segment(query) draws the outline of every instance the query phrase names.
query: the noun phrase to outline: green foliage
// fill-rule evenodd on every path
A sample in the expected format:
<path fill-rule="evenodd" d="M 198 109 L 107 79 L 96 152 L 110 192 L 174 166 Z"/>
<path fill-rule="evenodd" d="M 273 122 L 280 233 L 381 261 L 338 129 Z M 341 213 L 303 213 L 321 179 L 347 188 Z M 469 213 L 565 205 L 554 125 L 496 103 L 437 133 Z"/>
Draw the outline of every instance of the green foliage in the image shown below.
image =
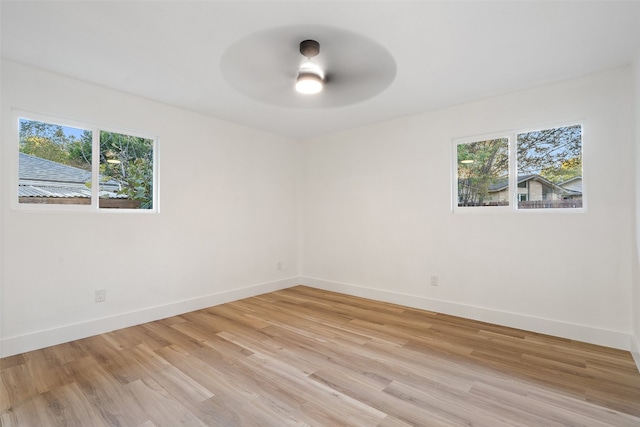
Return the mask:
<path fill-rule="evenodd" d="M 20 120 L 20 141 L 21 145 L 25 139 L 32 137 L 37 137 L 49 140 L 52 144 L 56 144 L 60 146 L 65 146 L 69 141 L 68 137 L 65 134 L 62 126 L 42 122 L 27 120 Z"/>
<path fill-rule="evenodd" d="M 101 131 L 100 138 L 100 151 L 101 171 L 104 180 L 113 179 L 119 181 L 122 186 L 118 194 L 125 194 L 129 199 L 141 201 L 141 209 L 151 209 L 153 200 L 153 140 L 123 134 Z"/>
<path fill-rule="evenodd" d="M 20 151 L 26 154 L 86 170 L 91 170 L 91 131 L 85 131 L 81 140 L 77 140 L 75 136 L 66 134 L 62 126 L 48 123 L 26 120 L 20 120 Z M 85 135 L 88 135 L 88 145 L 85 143 Z"/>
<path fill-rule="evenodd" d="M 26 154 L 65 164 L 69 161 L 69 155 L 63 146 L 52 141 L 50 139 L 39 136 L 29 136 L 22 139 L 21 142 L 20 151 Z"/>
<path fill-rule="evenodd" d="M 91 169 L 92 157 L 92 132 L 85 130 L 79 140 L 75 139 L 66 147 L 69 154 L 70 165 L 84 169 L 89 170 Z"/>
<path fill-rule="evenodd" d="M 554 183 L 558 184 L 568 180 L 582 175 L 582 160 L 580 156 L 563 161 L 559 166 L 552 166 L 542 169 L 541 174 L 544 178 Z"/>

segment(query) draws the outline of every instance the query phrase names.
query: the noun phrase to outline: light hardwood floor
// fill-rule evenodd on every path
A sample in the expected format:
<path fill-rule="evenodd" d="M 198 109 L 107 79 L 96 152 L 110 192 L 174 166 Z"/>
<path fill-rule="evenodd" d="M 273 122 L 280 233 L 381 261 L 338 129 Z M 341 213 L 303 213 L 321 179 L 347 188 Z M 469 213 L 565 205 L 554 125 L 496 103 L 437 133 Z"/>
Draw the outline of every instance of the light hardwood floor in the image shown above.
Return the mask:
<path fill-rule="evenodd" d="M 278 426 L 494 426 L 640 426 L 640 374 L 627 352 L 300 286 L 2 359 L 0 367 L 0 425 L 5 426 Z"/>

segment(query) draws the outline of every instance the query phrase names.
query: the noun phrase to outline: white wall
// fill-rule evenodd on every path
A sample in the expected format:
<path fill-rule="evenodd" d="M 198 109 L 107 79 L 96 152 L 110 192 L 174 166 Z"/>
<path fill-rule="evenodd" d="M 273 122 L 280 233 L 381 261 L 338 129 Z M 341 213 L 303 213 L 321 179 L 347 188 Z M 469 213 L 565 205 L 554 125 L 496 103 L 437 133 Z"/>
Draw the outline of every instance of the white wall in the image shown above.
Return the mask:
<path fill-rule="evenodd" d="M 2 62 L 2 177 L 2 267 L 0 355 L 8 355 L 292 285 L 297 281 L 297 174 L 299 143 L 283 138 L 12 63 Z M 160 214 L 125 214 L 121 212 L 79 213 L 25 212 L 11 209 L 10 188 L 18 183 L 12 175 L 17 144 L 11 112 L 13 108 L 157 135 L 160 143 Z M 94 289 L 106 288 L 107 302 L 94 304 Z M 282 263 L 282 272 L 276 269 L 278 261 Z"/>
<path fill-rule="evenodd" d="M 305 284 L 533 330 L 629 350 L 632 320 L 632 267 L 634 191 L 634 153 L 632 75 L 630 66 L 579 79 L 339 133 L 305 142 L 302 151 L 302 279 Z M 588 200 L 588 213 L 568 214 L 545 212 L 494 214 L 453 214 L 451 208 L 452 139 L 505 130 L 547 125 L 574 119 L 584 123 L 584 179 Z M 430 286 L 431 275 L 439 277 L 439 287 Z"/>

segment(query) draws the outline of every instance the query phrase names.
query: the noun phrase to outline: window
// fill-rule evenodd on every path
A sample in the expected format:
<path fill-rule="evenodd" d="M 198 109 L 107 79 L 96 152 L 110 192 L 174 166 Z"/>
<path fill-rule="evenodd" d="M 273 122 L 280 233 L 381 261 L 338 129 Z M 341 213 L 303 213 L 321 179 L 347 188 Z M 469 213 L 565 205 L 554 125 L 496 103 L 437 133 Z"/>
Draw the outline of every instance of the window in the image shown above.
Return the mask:
<path fill-rule="evenodd" d="M 468 207 L 509 206 L 508 190 L 508 148 L 509 142 L 508 138 L 498 138 L 457 144 L 457 207 Z"/>
<path fill-rule="evenodd" d="M 529 200 L 518 202 L 518 209 L 551 208 L 582 208 L 582 192 L 581 183 L 578 191 L 571 189 L 564 184 L 568 181 L 582 180 L 582 125 L 573 125 L 519 133 L 516 136 L 518 181 L 526 178 L 529 188 Z"/>
<path fill-rule="evenodd" d="M 561 209 L 583 208 L 582 171 L 582 127 L 579 123 L 566 126 L 562 126 L 531 131 L 514 132 L 504 136 L 488 138 L 471 138 L 454 141 L 455 153 L 455 165 L 454 192 L 457 201 L 454 206 L 454 211 L 462 211 L 466 209 L 491 208 L 500 210 Z"/>
<path fill-rule="evenodd" d="M 92 196 L 91 188 L 92 172 L 91 166 L 92 150 L 92 134 L 91 130 L 20 118 L 19 123 L 19 172 L 18 191 L 19 203 L 58 204 L 90 205 Z"/>
<path fill-rule="evenodd" d="M 154 210 L 155 153 L 156 139 L 125 133 L 114 132 L 90 126 L 72 125 L 56 120 L 19 117 L 18 204 L 24 206 L 47 205 L 86 205 L 101 209 L 123 209 Z"/>
<path fill-rule="evenodd" d="M 125 134 L 100 131 L 100 189 L 99 208 L 126 207 L 140 209 L 153 209 L 153 156 L 154 140 Z M 127 206 L 120 206 L 123 202 Z"/>

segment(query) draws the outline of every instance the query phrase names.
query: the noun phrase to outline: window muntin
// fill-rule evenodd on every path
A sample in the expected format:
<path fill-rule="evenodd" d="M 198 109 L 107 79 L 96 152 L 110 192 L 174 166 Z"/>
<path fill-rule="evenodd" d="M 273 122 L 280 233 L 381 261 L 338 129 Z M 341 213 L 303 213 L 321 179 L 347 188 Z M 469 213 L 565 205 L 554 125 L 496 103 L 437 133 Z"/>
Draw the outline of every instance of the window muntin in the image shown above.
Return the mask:
<path fill-rule="evenodd" d="M 521 210 L 525 211 L 556 210 L 561 209 L 582 210 L 583 206 L 582 173 L 582 125 L 573 123 L 568 125 L 544 128 L 537 130 L 518 131 L 487 137 L 467 138 L 454 140 L 454 212 Z"/>
<path fill-rule="evenodd" d="M 509 142 L 508 138 L 498 138 L 457 144 L 457 207 L 476 207 L 509 206 L 508 183 L 508 148 Z"/>
<path fill-rule="evenodd" d="M 46 118 L 42 120 L 23 117 L 18 117 L 19 129 L 18 193 L 18 206 L 38 208 L 54 205 L 72 205 L 67 208 L 131 209 L 151 211 L 157 211 L 156 169 L 156 139 L 102 129 L 98 127 L 74 124 L 70 126 L 59 120 Z M 90 205 L 82 208 L 77 205 Z"/>

